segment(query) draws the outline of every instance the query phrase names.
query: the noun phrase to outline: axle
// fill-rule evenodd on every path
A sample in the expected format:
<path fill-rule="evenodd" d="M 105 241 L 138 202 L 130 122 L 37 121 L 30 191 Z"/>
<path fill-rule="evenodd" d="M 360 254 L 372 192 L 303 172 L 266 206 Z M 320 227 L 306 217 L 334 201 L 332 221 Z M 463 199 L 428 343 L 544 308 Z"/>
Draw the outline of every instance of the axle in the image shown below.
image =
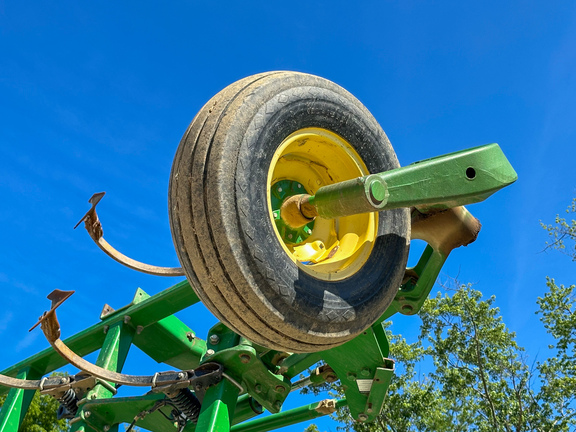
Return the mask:
<path fill-rule="evenodd" d="M 281 210 L 281 218 L 291 227 L 298 228 L 307 224 L 316 217 L 330 219 L 364 213 L 406 207 L 416 207 L 421 213 L 433 209 L 440 210 L 480 202 L 484 200 L 494 193 L 517 180 L 516 173 L 497 144 L 490 144 L 417 162 L 410 165 L 381 173 L 373 174 L 321 187 L 313 196 L 305 194 L 292 196 L 283 203 Z"/>

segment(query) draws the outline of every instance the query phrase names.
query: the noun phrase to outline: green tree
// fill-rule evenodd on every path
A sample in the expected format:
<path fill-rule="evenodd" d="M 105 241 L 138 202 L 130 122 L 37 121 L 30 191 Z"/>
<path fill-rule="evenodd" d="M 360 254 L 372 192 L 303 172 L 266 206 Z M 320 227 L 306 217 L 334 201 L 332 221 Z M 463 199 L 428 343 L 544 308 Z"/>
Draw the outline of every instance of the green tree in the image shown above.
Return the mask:
<path fill-rule="evenodd" d="M 566 430 L 575 424 L 576 408 L 576 285 L 567 286 L 557 285 L 554 279 L 547 278 L 548 291 L 537 300 L 539 308 L 538 312 L 540 319 L 548 333 L 554 338 L 555 344 L 550 346 L 552 355 L 543 362 L 538 364 L 538 369 L 542 386 L 541 390 L 543 403 L 542 407 L 553 420 L 555 429 Z M 569 256 L 572 260 L 576 262 L 576 219 L 569 220 L 557 214 L 554 224 L 549 225 L 541 224 L 548 232 L 550 239 L 547 243 L 547 248 L 557 250 Z M 576 197 L 565 211 L 573 217 L 576 213 Z"/>
<path fill-rule="evenodd" d="M 541 222 L 542 227 L 549 233 L 550 240 L 546 242 L 546 249 L 555 249 L 571 257 L 573 261 L 576 261 L 576 221 L 574 218 L 569 222 L 558 214 L 553 224 L 545 224 Z M 576 214 L 576 198 L 574 198 L 570 206 L 564 212 L 568 214 Z"/>

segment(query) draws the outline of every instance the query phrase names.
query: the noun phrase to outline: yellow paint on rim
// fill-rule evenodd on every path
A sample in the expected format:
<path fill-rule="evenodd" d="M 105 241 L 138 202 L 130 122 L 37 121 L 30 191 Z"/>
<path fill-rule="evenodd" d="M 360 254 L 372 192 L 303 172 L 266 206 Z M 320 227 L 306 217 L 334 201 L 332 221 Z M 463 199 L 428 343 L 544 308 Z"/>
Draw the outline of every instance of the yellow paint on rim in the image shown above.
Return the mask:
<path fill-rule="evenodd" d="M 371 253 L 377 233 L 378 217 L 376 213 L 372 213 L 343 217 L 331 220 L 317 217 L 312 232 L 303 245 L 292 246 L 285 243 L 276 229 L 273 217 L 270 195 L 271 186 L 282 180 L 296 181 L 302 184 L 309 194 L 314 195 L 320 187 L 369 174 L 368 169 L 356 151 L 341 136 L 321 128 L 306 128 L 294 132 L 281 143 L 271 161 L 267 179 L 267 191 L 269 215 L 278 239 L 288 256 L 304 271 L 310 275 L 323 280 L 342 280 L 354 274 L 364 265 Z M 311 260 L 308 265 L 301 262 L 306 250 L 311 250 L 306 244 L 314 244 L 314 249 L 318 250 L 318 242 L 322 243 L 328 252 L 322 261 L 315 263 Z"/>

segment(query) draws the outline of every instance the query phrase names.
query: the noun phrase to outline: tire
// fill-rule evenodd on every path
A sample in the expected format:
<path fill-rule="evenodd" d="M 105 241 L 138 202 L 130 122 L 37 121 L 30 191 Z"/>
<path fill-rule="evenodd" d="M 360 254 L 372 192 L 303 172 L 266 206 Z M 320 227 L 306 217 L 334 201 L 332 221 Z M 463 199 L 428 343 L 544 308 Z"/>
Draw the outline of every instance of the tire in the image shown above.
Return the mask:
<path fill-rule="evenodd" d="M 295 262 L 275 227 L 270 210 L 270 175 L 279 163 L 278 152 L 287 138 L 298 131 L 319 131 L 347 143 L 334 150 L 338 161 L 349 153 L 357 154 L 361 160 L 358 169 L 374 173 L 400 167 L 396 156 L 386 136 L 374 118 L 358 100 L 336 84 L 316 76 L 292 72 L 270 72 L 249 77 L 232 84 L 213 97 L 195 117 L 181 141 L 173 163 L 169 188 L 169 212 L 173 239 L 179 259 L 195 292 L 214 315 L 233 330 L 255 343 L 271 349 L 292 352 L 314 352 L 340 345 L 366 329 L 386 310 L 399 288 L 405 269 L 409 245 L 409 209 L 399 209 L 375 214 L 373 241 L 366 241 L 349 253 L 348 264 L 339 264 L 336 272 L 314 273 L 321 265 Z M 326 159 L 332 158 L 332 152 L 325 151 Z M 348 225 L 342 220 L 337 228 Z"/>

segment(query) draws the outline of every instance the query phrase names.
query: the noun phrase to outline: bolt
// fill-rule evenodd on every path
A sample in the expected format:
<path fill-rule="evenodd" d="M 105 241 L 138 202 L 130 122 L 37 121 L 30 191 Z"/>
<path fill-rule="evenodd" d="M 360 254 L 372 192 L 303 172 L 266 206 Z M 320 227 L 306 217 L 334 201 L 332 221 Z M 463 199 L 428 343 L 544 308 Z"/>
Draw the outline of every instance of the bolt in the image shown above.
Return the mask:
<path fill-rule="evenodd" d="M 110 430 L 110 426 L 109 425 L 105 425 L 103 428 L 104 432 L 108 432 Z"/>
<path fill-rule="evenodd" d="M 139 334 L 137 335 L 141 334 L 144 328 L 143 326 L 139 325 L 138 325 L 136 329 L 136 334 Z"/>
<path fill-rule="evenodd" d="M 275 391 L 279 393 L 283 393 L 285 390 L 284 386 L 278 385 L 275 387 Z"/>
<path fill-rule="evenodd" d="M 216 352 L 212 349 L 208 349 L 206 352 L 206 355 L 209 356 L 213 355 Z"/>
<path fill-rule="evenodd" d="M 282 192 L 283 189 L 280 187 L 278 188 L 278 192 Z"/>
<path fill-rule="evenodd" d="M 178 374 L 178 379 L 184 379 L 186 375 L 184 374 L 186 373 L 181 372 L 179 373 Z"/>
<path fill-rule="evenodd" d="M 89 418 L 91 415 L 91 411 L 85 411 L 84 413 L 84 417 L 87 418 Z"/>
<path fill-rule="evenodd" d="M 297 186 L 299 189 L 303 187 L 302 186 L 301 184 L 297 184 Z"/>
<path fill-rule="evenodd" d="M 261 393 L 262 390 L 262 386 L 259 384 L 255 384 L 254 389 L 255 392 L 257 393 Z"/>
<path fill-rule="evenodd" d="M 109 326 L 108 325 L 104 325 L 106 326 L 103 326 L 103 333 L 106 334 L 107 334 L 108 330 L 109 330 Z"/>
<path fill-rule="evenodd" d="M 366 409 L 367 413 L 372 413 L 373 411 L 372 405 L 370 402 L 368 405 L 367 411 Z"/>
<path fill-rule="evenodd" d="M 96 399 L 97 397 L 97 395 L 95 394 L 93 394 L 89 397 L 92 399 Z"/>
<path fill-rule="evenodd" d="M 293 235 L 292 237 L 292 234 L 288 234 L 288 238 L 291 239 L 292 239 Z"/>
<path fill-rule="evenodd" d="M 403 306 L 402 304 L 401 310 L 407 313 L 411 313 L 413 310 L 413 306 L 409 304 L 404 304 Z"/>
<path fill-rule="evenodd" d="M 368 418 L 369 417 L 365 414 L 364 413 L 360 413 L 358 416 L 358 420 L 361 422 L 365 422 Z"/>
<path fill-rule="evenodd" d="M 387 190 L 385 184 L 378 180 L 374 180 L 370 185 L 370 189 L 369 191 L 370 197 L 374 204 L 379 205 L 383 203 L 386 198 L 386 194 Z"/>
<path fill-rule="evenodd" d="M 220 339 L 218 335 L 214 334 L 212 334 L 209 338 L 209 340 L 210 344 L 215 345 L 217 345 L 219 343 Z"/>
<path fill-rule="evenodd" d="M 240 354 L 240 356 L 239 356 L 242 363 L 246 364 L 250 362 L 251 358 L 252 357 L 248 354 L 242 353 L 244 354 Z"/>
<path fill-rule="evenodd" d="M 347 377 L 349 381 L 356 381 L 357 377 L 356 379 L 356 374 L 350 372 L 350 373 L 347 374 Z"/>
<path fill-rule="evenodd" d="M 67 378 L 65 377 L 63 377 L 60 379 L 60 383 L 61 383 L 63 384 L 67 382 Z"/>
<path fill-rule="evenodd" d="M 282 402 L 279 400 L 274 403 L 274 408 L 279 411 L 280 410 L 282 406 Z"/>
<path fill-rule="evenodd" d="M 187 339 L 191 342 L 193 341 L 195 337 L 193 333 L 191 332 L 187 332 L 186 335 Z"/>
<path fill-rule="evenodd" d="M 124 324 L 128 324 L 131 319 L 131 317 L 129 316 L 124 316 Z"/>
<path fill-rule="evenodd" d="M 326 380 L 328 383 L 332 383 L 336 381 L 337 379 L 337 375 L 333 374 L 327 374 L 326 376 Z"/>
<path fill-rule="evenodd" d="M 363 368 L 361 371 L 361 375 L 367 377 L 371 375 L 371 370 L 368 368 Z"/>

